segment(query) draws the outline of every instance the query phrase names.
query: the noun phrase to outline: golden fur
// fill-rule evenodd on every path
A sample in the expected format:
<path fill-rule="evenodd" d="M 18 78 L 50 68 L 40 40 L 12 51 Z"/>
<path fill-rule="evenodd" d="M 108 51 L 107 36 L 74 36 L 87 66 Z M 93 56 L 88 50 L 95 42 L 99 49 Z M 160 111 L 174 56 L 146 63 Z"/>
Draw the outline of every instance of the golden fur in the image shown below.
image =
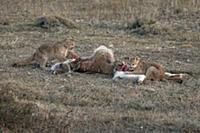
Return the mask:
<path fill-rule="evenodd" d="M 112 50 L 104 46 L 101 46 L 94 50 L 94 51 L 92 55 L 88 57 L 82 57 L 78 59 L 74 62 L 71 63 L 71 66 L 74 71 L 85 72 L 93 72 L 107 74 L 112 74 L 114 69 L 114 64 L 115 60 L 114 55 Z"/>
<path fill-rule="evenodd" d="M 146 75 L 146 79 L 153 80 L 163 80 L 164 78 L 167 79 L 171 80 L 180 81 L 182 82 L 183 74 L 173 74 L 166 72 L 165 73 L 164 67 L 159 64 L 152 62 L 148 62 L 143 60 L 138 57 L 136 57 L 131 59 L 131 68 L 130 68 L 133 72 L 135 74 L 144 74 Z"/>
<path fill-rule="evenodd" d="M 32 56 L 26 59 L 13 63 L 13 66 L 22 66 L 32 64 L 39 64 L 41 68 L 45 68 L 47 64 L 47 62 L 52 60 L 55 59 L 56 59 L 61 62 L 61 61 L 65 61 L 67 56 L 68 56 L 70 50 L 71 50 L 75 47 L 75 43 L 73 39 L 70 38 L 69 40 L 69 38 L 62 41 L 57 43 L 52 45 L 46 44 L 40 46 L 35 52 Z M 71 52 L 72 54 L 74 53 L 72 52 Z"/>

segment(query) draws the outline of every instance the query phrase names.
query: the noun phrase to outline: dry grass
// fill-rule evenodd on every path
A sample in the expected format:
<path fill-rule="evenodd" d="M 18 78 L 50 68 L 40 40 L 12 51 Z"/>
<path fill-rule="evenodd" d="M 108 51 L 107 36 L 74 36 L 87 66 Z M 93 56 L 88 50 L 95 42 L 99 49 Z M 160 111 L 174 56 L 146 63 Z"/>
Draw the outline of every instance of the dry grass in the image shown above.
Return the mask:
<path fill-rule="evenodd" d="M 200 132 L 200 89 L 200 57 L 199 53 L 200 47 L 200 2 L 197 0 L 150 0 L 146 1 L 138 0 L 71 0 L 42 0 L 38 1 L 32 0 L 7 0 L 1 2 L 0 9 L 0 57 L 0 77 L 0 132 Z M 162 64 L 170 71 L 183 71 L 190 74 L 187 79 L 181 84 L 170 82 L 152 82 L 150 81 L 143 85 L 133 85 L 131 81 L 119 80 L 113 84 L 110 76 L 98 74 L 85 74 L 75 73 L 70 77 L 66 75 L 50 75 L 45 71 L 38 69 L 34 69 L 30 66 L 18 68 L 11 67 L 11 64 L 16 60 L 29 56 L 36 48 L 45 43 L 57 42 L 69 35 L 73 36 L 77 42 L 76 50 L 82 55 L 87 55 L 91 54 L 93 49 L 100 45 L 112 46 L 117 59 L 122 59 L 126 56 L 132 56 L 137 55 L 145 59 L 153 60 Z M 36 18 L 44 15 L 54 19 L 53 21 L 47 20 L 47 27 L 43 28 L 34 26 Z M 63 20 L 54 20 L 57 16 Z M 70 25 L 75 25 L 75 28 L 71 28 Z"/>

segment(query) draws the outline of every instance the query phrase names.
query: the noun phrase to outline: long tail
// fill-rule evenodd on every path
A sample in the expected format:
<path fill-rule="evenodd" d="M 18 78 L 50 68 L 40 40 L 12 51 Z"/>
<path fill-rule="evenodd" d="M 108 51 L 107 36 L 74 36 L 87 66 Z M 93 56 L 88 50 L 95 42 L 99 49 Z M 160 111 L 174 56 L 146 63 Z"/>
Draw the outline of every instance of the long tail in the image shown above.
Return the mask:
<path fill-rule="evenodd" d="M 32 55 L 30 58 L 29 56 L 29 58 L 18 61 L 12 64 L 13 67 L 22 66 L 33 64 L 34 59 Z"/>
<path fill-rule="evenodd" d="M 186 75 L 186 74 L 181 73 L 177 74 L 169 73 L 170 72 L 165 72 L 165 79 L 170 80 L 172 80 L 182 83 L 184 78 Z"/>

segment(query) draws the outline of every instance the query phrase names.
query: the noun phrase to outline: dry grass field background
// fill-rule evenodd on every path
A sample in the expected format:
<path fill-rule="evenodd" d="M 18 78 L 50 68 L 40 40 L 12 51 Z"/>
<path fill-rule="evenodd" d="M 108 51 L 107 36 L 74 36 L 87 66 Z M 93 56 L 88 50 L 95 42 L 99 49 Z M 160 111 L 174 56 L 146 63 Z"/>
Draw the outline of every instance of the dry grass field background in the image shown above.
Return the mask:
<path fill-rule="evenodd" d="M 1 0 L 0 5 L 0 117 L 0 133 L 15 132 L 125 132 L 200 132 L 200 0 L 5 0 Z M 10 66 L 14 61 L 25 58 L 31 55 L 37 47 L 43 44 L 48 43 L 52 44 L 65 38 L 67 36 L 74 36 L 76 43 L 76 51 L 82 55 L 90 55 L 97 46 L 104 45 L 112 48 L 118 61 L 124 57 L 136 55 L 146 59 L 161 63 L 169 71 L 177 71 L 184 72 L 189 74 L 186 80 L 181 84 L 169 81 L 161 82 L 153 82 L 149 81 L 142 85 L 135 85 L 130 81 L 120 80 L 113 82 L 110 76 L 98 74 L 73 73 L 71 76 L 63 74 L 59 75 L 51 75 L 47 72 L 39 69 L 33 69 L 31 66 L 14 68 Z M 48 21 L 42 26 L 36 22 L 39 16 L 46 16 Z"/>

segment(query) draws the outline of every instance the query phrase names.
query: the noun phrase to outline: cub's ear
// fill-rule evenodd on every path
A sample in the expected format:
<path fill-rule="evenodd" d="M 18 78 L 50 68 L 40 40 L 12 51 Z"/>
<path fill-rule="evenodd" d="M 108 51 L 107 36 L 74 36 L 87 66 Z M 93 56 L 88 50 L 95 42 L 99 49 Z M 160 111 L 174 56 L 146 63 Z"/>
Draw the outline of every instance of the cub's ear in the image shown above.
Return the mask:
<path fill-rule="evenodd" d="M 130 61 L 135 60 L 136 57 L 132 57 L 129 59 Z"/>
<path fill-rule="evenodd" d="M 140 60 L 140 57 L 136 56 L 135 58 L 136 60 Z"/>

